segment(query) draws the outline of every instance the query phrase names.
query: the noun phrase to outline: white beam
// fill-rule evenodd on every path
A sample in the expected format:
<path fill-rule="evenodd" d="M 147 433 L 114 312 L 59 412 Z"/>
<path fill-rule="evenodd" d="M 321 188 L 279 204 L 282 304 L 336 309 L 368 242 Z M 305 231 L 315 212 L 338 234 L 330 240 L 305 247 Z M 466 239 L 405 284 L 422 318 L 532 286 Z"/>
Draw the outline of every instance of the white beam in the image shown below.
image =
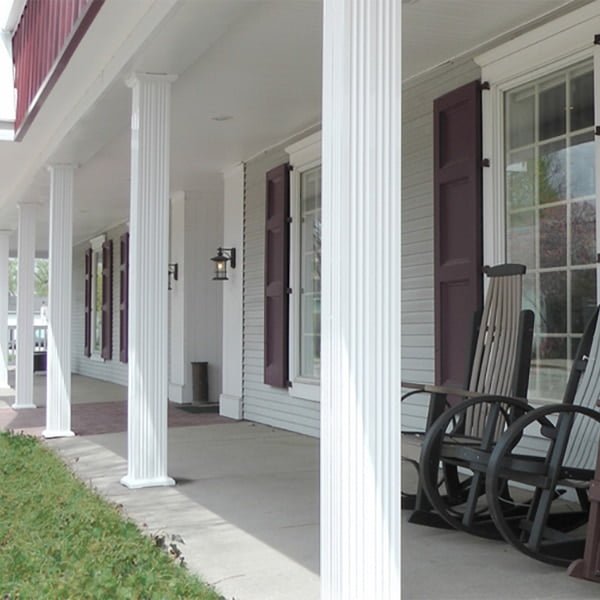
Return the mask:
<path fill-rule="evenodd" d="M 135 74 L 128 83 L 132 90 L 130 245 L 129 320 L 128 451 L 128 474 L 120 481 L 129 488 L 171 485 L 175 483 L 167 474 L 168 339 L 168 276 L 169 228 L 170 92 L 173 77 L 161 75 Z"/>
<path fill-rule="evenodd" d="M 380 600 L 397 600 L 400 596 L 400 302 L 400 176 L 401 4 L 396 0 L 324 0 L 323 89 L 323 217 L 322 304 L 321 469 L 321 599 L 326 600 L 376 598 Z"/>
<path fill-rule="evenodd" d="M 16 374 L 16 394 L 13 409 L 35 408 L 33 396 L 34 308 L 33 304 L 34 288 L 34 274 L 36 223 L 36 214 L 39 209 L 39 205 L 32 203 L 20 203 L 18 207 L 18 263 L 17 286 L 17 329 Z"/>
<path fill-rule="evenodd" d="M 47 319 L 48 323 L 47 338 L 46 428 L 42 434 L 47 438 L 74 436 L 71 430 L 71 339 L 72 301 L 71 297 L 72 285 L 72 222 L 74 165 L 53 165 L 49 167 L 50 173 L 50 213 L 49 250 L 49 290 Z"/>
<path fill-rule="evenodd" d="M 2 230 L 0 233 L 0 388 L 4 388 L 8 387 L 8 360 L 9 356 L 8 341 L 8 305 L 9 283 L 9 239 L 12 232 Z"/>

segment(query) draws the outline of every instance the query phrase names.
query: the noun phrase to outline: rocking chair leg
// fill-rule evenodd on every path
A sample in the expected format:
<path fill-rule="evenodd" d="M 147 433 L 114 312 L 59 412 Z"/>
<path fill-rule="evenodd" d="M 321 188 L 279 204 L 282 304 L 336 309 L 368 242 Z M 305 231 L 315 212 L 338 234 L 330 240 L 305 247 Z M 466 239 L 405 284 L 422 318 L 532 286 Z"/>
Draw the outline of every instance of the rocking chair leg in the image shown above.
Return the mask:
<path fill-rule="evenodd" d="M 445 529 L 453 529 L 450 525 L 435 512 L 434 512 L 421 483 L 419 481 L 417 492 L 414 498 L 414 509 L 408 521 L 410 523 Z"/>

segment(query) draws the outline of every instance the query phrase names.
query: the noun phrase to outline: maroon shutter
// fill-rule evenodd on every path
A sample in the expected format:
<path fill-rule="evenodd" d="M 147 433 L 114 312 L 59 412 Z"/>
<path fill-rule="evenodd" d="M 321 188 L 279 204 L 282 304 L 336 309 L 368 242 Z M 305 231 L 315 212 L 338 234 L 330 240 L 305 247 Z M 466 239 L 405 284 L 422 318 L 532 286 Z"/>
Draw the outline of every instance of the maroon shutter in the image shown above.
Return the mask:
<path fill-rule="evenodd" d="M 84 355 L 89 357 L 91 354 L 91 305 L 92 297 L 92 251 L 91 248 L 86 251 L 85 258 L 85 274 L 84 297 L 85 301 L 84 318 Z"/>
<path fill-rule="evenodd" d="M 434 102 L 434 238 L 435 316 L 435 360 L 436 384 L 465 386 L 465 363 L 473 312 L 481 307 L 482 297 L 482 190 L 481 121 L 481 86 L 478 80 L 445 95 Z"/>
<path fill-rule="evenodd" d="M 121 362 L 128 363 L 128 290 L 129 268 L 129 232 L 122 234 L 120 241 L 120 336 L 120 358 Z"/>
<path fill-rule="evenodd" d="M 289 164 L 284 164 L 269 171 L 266 175 L 266 212 L 265 257 L 264 362 L 264 383 L 277 387 L 288 387 L 288 358 L 289 254 Z"/>
<path fill-rule="evenodd" d="M 112 324 L 113 302 L 112 294 L 113 286 L 113 240 L 108 240 L 103 243 L 102 250 L 102 347 L 101 355 L 103 359 L 108 360 L 112 359 Z"/>

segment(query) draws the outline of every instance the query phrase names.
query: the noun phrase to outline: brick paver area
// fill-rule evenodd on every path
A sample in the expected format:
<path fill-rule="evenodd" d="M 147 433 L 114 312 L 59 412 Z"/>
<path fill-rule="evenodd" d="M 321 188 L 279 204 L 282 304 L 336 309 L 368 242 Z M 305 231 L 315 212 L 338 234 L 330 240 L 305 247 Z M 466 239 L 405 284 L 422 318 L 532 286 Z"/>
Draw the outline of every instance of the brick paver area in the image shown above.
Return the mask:
<path fill-rule="evenodd" d="M 85 404 L 73 404 L 72 409 L 72 429 L 78 435 L 91 435 L 122 432 L 127 430 L 127 405 L 123 402 L 101 402 Z M 19 431 L 33 435 L 41 435 L 45 425 L 45 407 L 33 409 L 25 409 L 17 411 L 10 408 L 0 408 L 0 429 Z M 236 422 L 216 414 L 197 414 L 184 411 L 174 405 L 169 404 L 168 413 L 168 427 L 182 427 Z"/>

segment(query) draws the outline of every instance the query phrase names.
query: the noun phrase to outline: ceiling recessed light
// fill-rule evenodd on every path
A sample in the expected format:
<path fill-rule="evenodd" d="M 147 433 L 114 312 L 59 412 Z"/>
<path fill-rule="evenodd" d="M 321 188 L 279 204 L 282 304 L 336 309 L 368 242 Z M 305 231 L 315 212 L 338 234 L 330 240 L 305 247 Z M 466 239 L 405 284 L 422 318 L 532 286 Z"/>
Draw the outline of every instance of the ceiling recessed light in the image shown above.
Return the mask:
<path fill-rule="evenodd" d="M 223 121 L 227 121 L 232 119 L 234 118 L 230 115 L 218 115 L 210 118 L 212 119 L 212 120 L 220 122 Z"/>

